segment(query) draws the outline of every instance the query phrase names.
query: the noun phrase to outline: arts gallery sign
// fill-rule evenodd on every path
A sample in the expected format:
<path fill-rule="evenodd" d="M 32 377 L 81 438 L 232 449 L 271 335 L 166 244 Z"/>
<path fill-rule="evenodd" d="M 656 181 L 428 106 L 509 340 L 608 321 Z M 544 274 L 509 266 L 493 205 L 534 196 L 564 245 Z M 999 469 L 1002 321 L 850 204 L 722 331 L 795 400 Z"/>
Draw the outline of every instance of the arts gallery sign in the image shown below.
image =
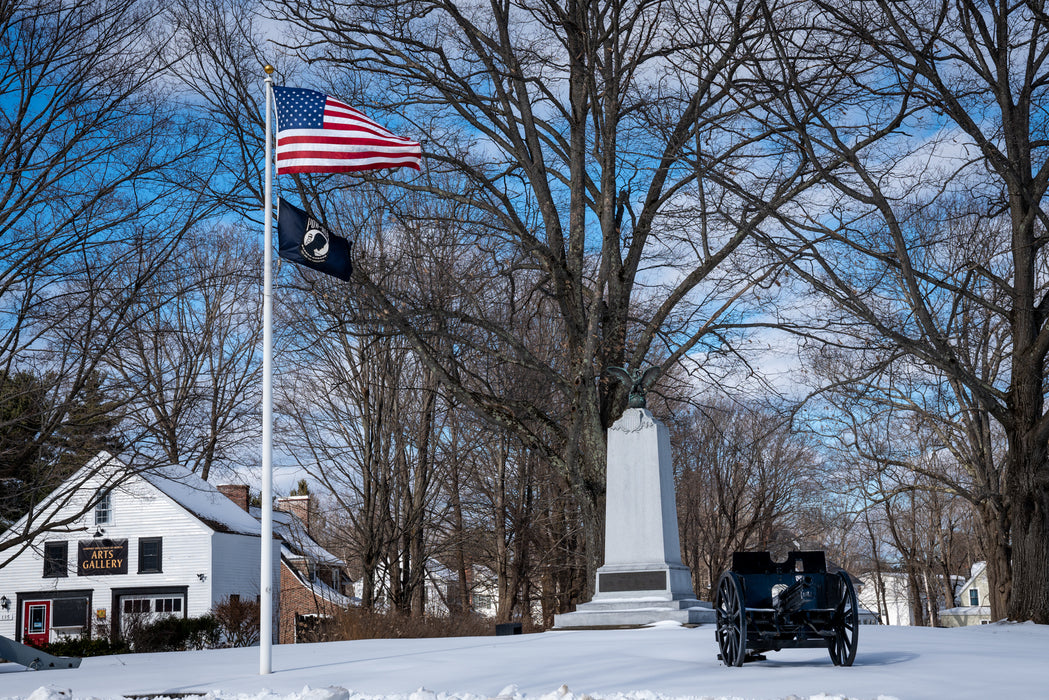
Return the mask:
<path fill-rule="evenodd" d="M 128 574 L 128 539 L 115 540 L 102 539 L 96 540 L 78 541 L 78 575 L 82 576 L 91 575 Z"/>

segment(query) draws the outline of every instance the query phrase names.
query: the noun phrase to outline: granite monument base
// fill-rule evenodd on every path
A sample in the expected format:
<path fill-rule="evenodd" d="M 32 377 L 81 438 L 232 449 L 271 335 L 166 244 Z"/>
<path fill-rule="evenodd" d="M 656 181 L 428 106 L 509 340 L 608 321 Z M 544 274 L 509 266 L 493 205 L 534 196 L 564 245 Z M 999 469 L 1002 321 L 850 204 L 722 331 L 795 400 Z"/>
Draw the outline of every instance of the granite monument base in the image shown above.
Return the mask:
<path fill-rule="evenodd" d="M 574 629 L 616 627 L 640 627 L 663 621 L 672 621 L 681 624 L 706 624 L 715 622 L 715 615 L 710 603 L 695 599 L 692 592 L 690 572 L 686 566 L 664 563 L 649 564 L 607 565 L 599 568 L 597 574 L 598 590 L 592 601 L 578 605 L 576 611 L 555 616 L 553 629 Z"/>

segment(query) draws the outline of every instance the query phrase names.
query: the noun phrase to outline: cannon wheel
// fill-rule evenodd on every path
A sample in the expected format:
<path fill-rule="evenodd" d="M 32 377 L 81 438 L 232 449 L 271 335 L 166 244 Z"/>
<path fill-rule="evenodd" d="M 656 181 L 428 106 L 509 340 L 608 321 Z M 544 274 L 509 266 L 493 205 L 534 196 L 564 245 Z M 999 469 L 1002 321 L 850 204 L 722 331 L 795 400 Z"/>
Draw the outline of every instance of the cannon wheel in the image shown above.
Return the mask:
<path fill-rule="evenodd" d="M 745 603 L 742 583 L 738 575 L 730 570 L 721 575 L 718 583 L 715 601 L 716 623 L 716 636 L 719 646 L 721 659 L 728 666 L 742 666 L 746 655 L 746 620 Z"/>
<path fill-rule="evenodd" d="M 842 592 L 841 599 L 836 608 L 834 618 L 834 636 L 828 640 L 828 652 L 835 666 L 852 666 L 857 652 L 859 619 L 857 597 L 849 576 L 843 571 L 839 571 L 838 575 L 841 581 L 840 588 Z"/>

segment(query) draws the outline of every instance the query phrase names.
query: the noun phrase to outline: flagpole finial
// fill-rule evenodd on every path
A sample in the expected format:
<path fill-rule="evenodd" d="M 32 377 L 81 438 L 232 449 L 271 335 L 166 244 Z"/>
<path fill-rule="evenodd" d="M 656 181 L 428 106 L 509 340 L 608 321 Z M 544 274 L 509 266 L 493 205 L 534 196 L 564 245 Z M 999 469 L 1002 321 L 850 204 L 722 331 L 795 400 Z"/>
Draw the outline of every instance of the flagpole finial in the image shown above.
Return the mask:
<path fill-rule="evenodd" d="M 267 75 L 272 75 L 273 71 L 275 70 L 273 66 L 269 64 L 266 64 L 263 69 Z"/>

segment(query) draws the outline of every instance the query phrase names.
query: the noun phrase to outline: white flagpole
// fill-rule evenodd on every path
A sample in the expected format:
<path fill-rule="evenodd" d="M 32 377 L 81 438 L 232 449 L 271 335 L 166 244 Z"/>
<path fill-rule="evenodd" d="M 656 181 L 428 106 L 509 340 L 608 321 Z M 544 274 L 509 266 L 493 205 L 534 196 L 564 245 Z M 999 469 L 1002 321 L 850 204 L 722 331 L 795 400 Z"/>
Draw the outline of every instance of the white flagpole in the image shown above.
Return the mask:
<path fill-rule="evenodd" d="M 260 675 L 270 674 L 272 669 L 272 629 L 273 625 L 272 574 L 272 548 L 273 536 L 272 513 L 272 273 L 271 250 L 272 240 L 271 107 L 273 66 L 267 64 L 264 68 L 267 75 L 265 79 L 266 120 L 264 217 L 265 229 L 263 249 L 264 264 L 263 317 L 263 371 L 262 430 L 261 561 L 260 581 L 261 585 L 260 606 Z"/>

